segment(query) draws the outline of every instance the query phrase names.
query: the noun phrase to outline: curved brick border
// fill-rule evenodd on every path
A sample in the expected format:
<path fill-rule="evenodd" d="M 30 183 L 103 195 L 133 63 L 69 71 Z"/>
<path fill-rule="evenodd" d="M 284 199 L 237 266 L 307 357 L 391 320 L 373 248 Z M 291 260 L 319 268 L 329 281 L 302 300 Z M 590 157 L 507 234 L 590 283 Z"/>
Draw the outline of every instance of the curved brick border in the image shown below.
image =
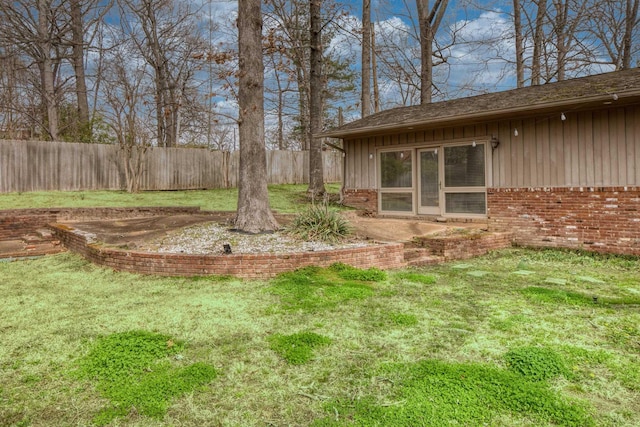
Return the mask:
<path fill-rule="evenodd" d="M 122 271 L 171 276 L 230 275 L 242 278 L 268 278 L 284 272 L 311 265 L 325 267 L 337 262 L 341 262 L 360 268 L 376 267 L 382 269 L 400 268 L 405 266 L 403 244 L 384 244 L 355 248 L 326 251 L 282 254 L 251 254 L 203 255 L 168 254 L 122 250 L 107 248 L 91 243 L 91 235 L 63 224 L 56 223 L 48 225 L 66 248 L 83 256 L 96 264 Z"/>

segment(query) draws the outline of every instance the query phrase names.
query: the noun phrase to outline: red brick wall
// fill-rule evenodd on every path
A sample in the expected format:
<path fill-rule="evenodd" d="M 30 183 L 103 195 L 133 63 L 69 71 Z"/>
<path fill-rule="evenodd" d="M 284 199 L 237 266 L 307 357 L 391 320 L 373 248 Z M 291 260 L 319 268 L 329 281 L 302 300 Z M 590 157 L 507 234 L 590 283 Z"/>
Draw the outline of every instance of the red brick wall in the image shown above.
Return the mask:
<path fill-rule="evenodd" d="M 572 248 L 600 252 L 635 255 L 640 255 L 640 187 L 580 187 L 576 188 L 494 188 L 487 190 L 488 221 L 489 231 L 509 231 L 514 233 L 514 243 L 525 246 Z"/>
<path fill-rule="evenodd" d="M 378 194 L 376 189 L 344 189 L 344 197 L 343 201 L 344 205 L 358 209 L 377 212 L 378 206 L 377 196 Z"/>
<path fill-rule="evenodd" d="M 360 268 L 377 267 L 383 269 L 401 268 L 405 266 L 403 244 L 389 244 L 339 250 L 284 254 L 242 254 L 220 255 L 192 255 L 151 253 L 104 248 L 87 243 L 85 236 L 64 225 L 54 224 L 52 228 L 65 247 L 82 255 L 89 260 L 97 264 L 118 270 L 149 274 L 173 276 L 218 275 L 231 275 L 243 278 L 269 278 L 283 272 L 310 265 L 327 266 L 337 262 L 341 262 Z"/>

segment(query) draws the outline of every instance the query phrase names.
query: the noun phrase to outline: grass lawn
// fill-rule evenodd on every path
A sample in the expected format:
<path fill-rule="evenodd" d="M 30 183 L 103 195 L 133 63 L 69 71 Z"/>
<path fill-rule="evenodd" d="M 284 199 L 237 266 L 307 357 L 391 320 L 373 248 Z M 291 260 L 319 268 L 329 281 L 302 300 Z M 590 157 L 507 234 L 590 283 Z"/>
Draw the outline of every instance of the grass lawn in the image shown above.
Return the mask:
<path fill-rule="evenodd" d="M 511 249 L 471 260 L 433 267 L 384 273 L 336 265 L 328 269 L 309 268 L 267 281 L 243 281 L 231 278 L 164 278 L 120 273 L 95 266 L 70 253 L 30 260 L 0 263 L 0 425 L 41 426 L 111 425 L 116 426 L 564 426 L 640 426 L 640 260 L 547 250 Z"/>
<path fill-rule="evenodd" d="M 7 209 L 63 207 L 108 207 L 165 206 L 199 206 L 202 210 L 235 211 L 237 207 L 237 188 L 225 189 L 178 191 L 150 191 L 131 194 L 123 191 L 85 191 L 10 193 L 0 194 L 0 210 Z M 273 210 L 282 213 L 294 213 L 300 210 L 301 206 L 305 206 L 307 201 L 305 195 L 308 185 L 269 185 L 270 204 Z M 327 192 L 339 192 L 340 184 L 326 184 Z"/>

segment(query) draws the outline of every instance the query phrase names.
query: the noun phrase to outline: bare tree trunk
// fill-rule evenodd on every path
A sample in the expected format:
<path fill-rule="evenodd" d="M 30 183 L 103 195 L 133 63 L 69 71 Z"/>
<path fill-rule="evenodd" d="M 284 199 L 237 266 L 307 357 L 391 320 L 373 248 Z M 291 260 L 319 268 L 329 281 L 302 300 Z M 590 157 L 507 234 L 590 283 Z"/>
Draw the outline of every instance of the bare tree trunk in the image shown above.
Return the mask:
<path fill-rule="evenodd" d="M 365 117 L 371 114 L 371 78 L 370 74 L 371 66 L 371 0 L 363 0 L 362 34 L 361 72 L 361 117 Z"/>
<path fill-rule="evenodd" d="M 323 82 L 322 71 L 323 61 L 321 24 L 321 4 L 322 0 L 310 0 L 310 7 L 310 108 L 310 136 L 309 138 L 311 143 L 309 161 L 310 168 L 309 173 L 309 185 L 308 192 L 314 197 L 321 196 L 325 193 L 323 169 L 322 150 L 322 139 L 315 136 L 322 130 L 323 114 Z"/>
<path fill-rule="evenodd" d="M 374 111 L 376 113 L 380 111 L 380 97 L 378 84 L 377 69 L 377 58 L 376 54 L 375 33 L 375 27 L 374 23 L 371 23 L 371 43 L 372 57 L 371 55 L 372 63 L 372 77 L 373 81 Z"/>
<path fill-rule="evenodd" d="M 89 107 L 88 102 L 84 63 L 84 26 L 81 7 L 81 2 L 78 0 L 70 0 L 70 13 L 72 37 L 72 61 L 75 77 L 75 86 L 79 126 L 81 133 L 83 139 L 87 140 L 86 142 L 91 139 L 90 130 Z"/>
<path fill-rule="evenodd" d="M 537 12 L 535 28 L 534 40 L 533 42 L 534 46 L 532 62 L 531 81 L 531 85 L 537 85 L 541 84 L 541 75 L 542 55 L 544 39 L 544 33 L 543 28 L 545 17 L 547 0 L 536 0 L 537 6 Z"/>
<path fill-rule="evenodd" d="M 626 0 L 625 32 L 623 40 L 622 59 L 622 69 L 627 69 L 631 68 L 632 52 L 632 37 L 634 29 L 638 23 L 639 0 Z"/>
<path fill-rule="evenodd" d="M 429 0 L 416 0 L 420 33 L 421 57 L 421 105 L 432 102 L 433 84 L 433 44 L 436 34 L 448 5 L 448 0 L 436 0 L 433 8 L 429 9 Z"/>
<path fill-rule="evenodd" d="M 239 88 L 239 115 L 240 161 L 238 191 L 238 208 L 234 226 L 239 230 L 250 233 L 273 231 L 279 227 L 270 209 L 267 186 L 266 155 L 264 137 L 264 84 L 262 46 L 262 23 L 261 0 L 239 0 L 238 5 Z"/>
<path fill-rule="evenodd" d="M 309 137 L 310 134 L 309 130 L 310 126 L 309 107 L 309 92 L 308 81 L 305 75 L 303 67 L 297 67 L 296 71 L 299 96 L 299 116 L 300 132 L 302 140 L 302 150 L 309 150 L 311 145 Z"/>
<path fill-rule="evenodd" d="M 279 74 L 277 71 L 274 73 L 277 84 L 278 91 L 277 94 L 277 142 L 279 150 L 285 150 L 284 137 L 284 107 L 285 109 L 284 100 L 284 92 L 280 78 Z"/>
<path fill-rule="evenodd" d="M 516 67 L 517 87 L 520 88 L 524 87 L 524 83 L 525 79 L 524 74 L 524 51 L 522 27 L 522 20 L 521 15 L 522 11 L 521 7 L 520 0 L 513 0 L 514 20 L 515 43 L 516 52 L 515 50 L 516 58 Z"/>
<path fill-rule="evenodd" d="M 557 80 L 562 81 L 566 79 L 566 60 L 568 48 L 566 38 L 571 35 L 567 33 L 567 25 L 569 5 L 561 0 L 554 0 L 553 2 L 556 10 L 556 20 L 554 28 L 556 33 L 557 68 Z"/>
<path fill-rule="evenodd" d="M 44 102 L 45 114 L 49 136 L 53 140 L 57 140 L 59 131 L 58 116 L 55 89 L 54 62 L 51 57 L 52 47 L 49 35 L 49 18 L 51 14 L 50 5 L 46 0 L 38 0 L 38 33 L 40 40 L 40 48 L 42 51 L 42 58 L 39 64 Z"/>

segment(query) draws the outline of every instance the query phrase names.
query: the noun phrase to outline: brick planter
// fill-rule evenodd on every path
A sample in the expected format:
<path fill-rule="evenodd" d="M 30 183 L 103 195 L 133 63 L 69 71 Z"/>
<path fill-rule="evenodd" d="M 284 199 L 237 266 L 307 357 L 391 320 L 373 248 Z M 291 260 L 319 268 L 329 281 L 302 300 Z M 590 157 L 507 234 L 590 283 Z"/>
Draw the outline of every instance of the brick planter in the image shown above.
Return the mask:
<path fill-rule="evenodd" d="M 51 228 L 65 247 L 72 251 L 80 254 L 96 264 L 122 271 L 170 276 L 229 275 L 252 279 L 272 277 L 280 273 L 311 265 L 325 267 L 337 262 L 341 262 L 360 268 L 376 267 L 382 269 L 400 268 L 405 266 L 403 244 L 385 244 L 354 248 L 326 251 L 280 254 L 251 254 L 205 255 L 170 254 L 121 250 L 102 247 L 92 242 L 92 236 L 63 224 L 50 224 Z"/>

